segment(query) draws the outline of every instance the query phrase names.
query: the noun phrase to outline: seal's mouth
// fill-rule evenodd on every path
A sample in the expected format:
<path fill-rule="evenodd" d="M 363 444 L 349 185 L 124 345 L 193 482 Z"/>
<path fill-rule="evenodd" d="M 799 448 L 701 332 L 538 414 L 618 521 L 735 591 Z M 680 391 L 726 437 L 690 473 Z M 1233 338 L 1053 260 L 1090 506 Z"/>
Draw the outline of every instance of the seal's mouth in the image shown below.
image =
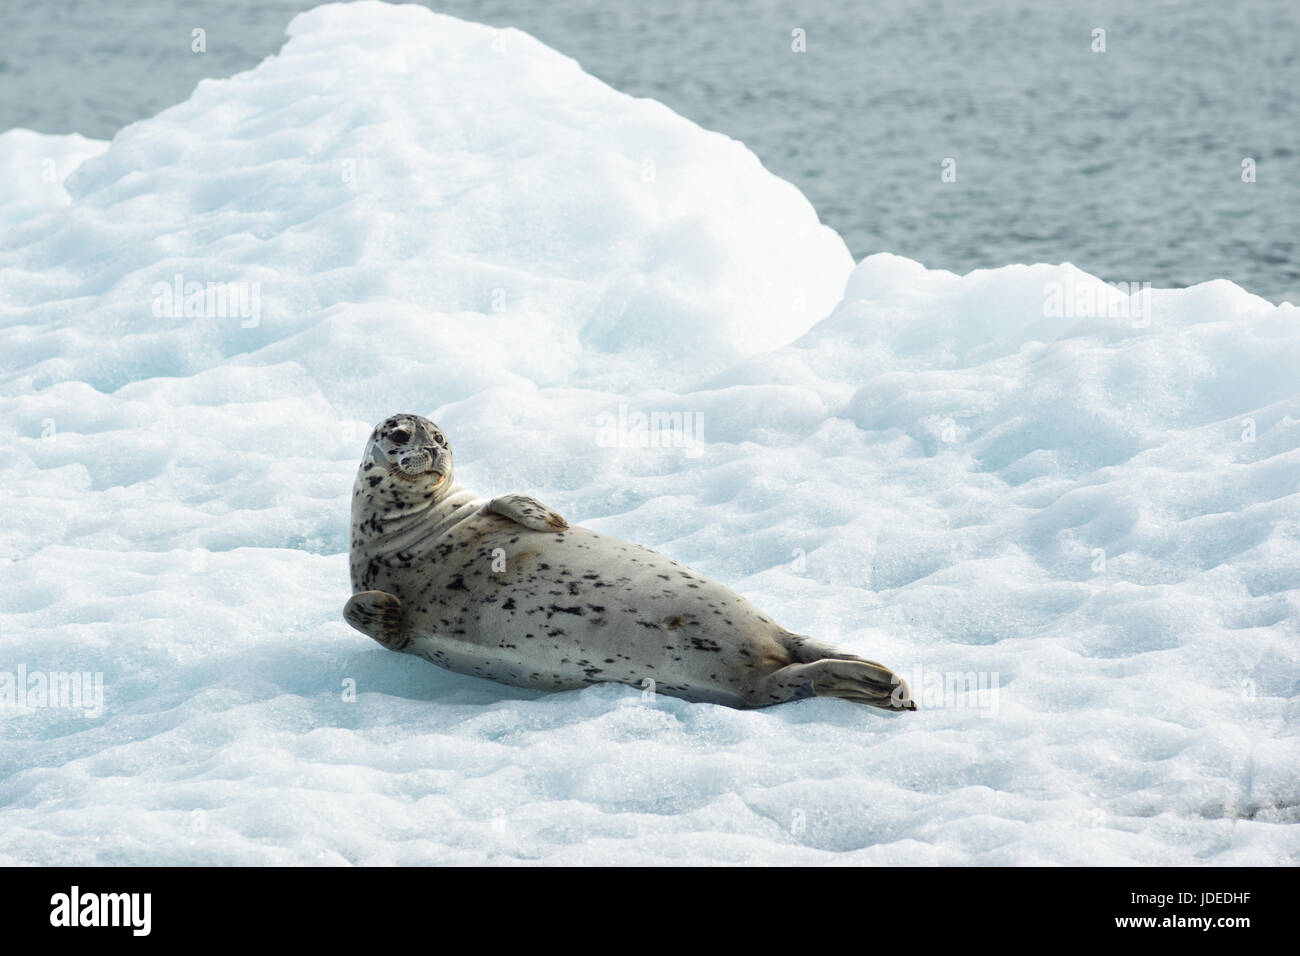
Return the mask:
<path fill-rule="evenodd" d="M 430 490 L 436 490 L 444 484 L 448 477 L 448 472 L 430 471 L 427 467 L 419 471 L 411 471 L 395 465 L 389 468 L 390 475 L 408 483 L 413 483 L 418 480 L 432 475 L 437 477 L 435 482 L 431 485 Z"/>

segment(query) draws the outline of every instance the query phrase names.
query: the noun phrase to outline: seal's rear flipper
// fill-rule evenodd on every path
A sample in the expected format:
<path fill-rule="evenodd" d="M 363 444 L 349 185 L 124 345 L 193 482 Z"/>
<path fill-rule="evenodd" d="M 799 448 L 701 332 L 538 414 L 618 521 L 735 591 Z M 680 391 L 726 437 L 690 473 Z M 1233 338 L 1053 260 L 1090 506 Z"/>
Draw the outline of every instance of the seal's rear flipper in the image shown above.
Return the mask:
<path fill-rule="evenodd" d="M 394 595 L 386 592 L 373 590 L 354 593 L 345 606 L 343 616 L 349 625 L 391 650 L 402 650 L 410 639 L 402 636 L 401 629 L 402 610 L 400 600 Z"/>
<path fill-rule="evenodd" d="M 757 700 L 757 707 L 814 696 L 835 697 L 887 710 L 917 710 L 906 683 L 890 670 L 874 662 L 858 659 L 824 659 L 809 663 L 788 665 L 768 675 L 760 684 Z"/>
<path fill-rule="evenodd" d="M 816 671 L 812 681 L 816 696 L 837 697 L 889 710 L 917 710 L 916 705 L 905 682 L 891 670 L 875 662 L 864 660 L 827 659 L 806 666 Z"/>

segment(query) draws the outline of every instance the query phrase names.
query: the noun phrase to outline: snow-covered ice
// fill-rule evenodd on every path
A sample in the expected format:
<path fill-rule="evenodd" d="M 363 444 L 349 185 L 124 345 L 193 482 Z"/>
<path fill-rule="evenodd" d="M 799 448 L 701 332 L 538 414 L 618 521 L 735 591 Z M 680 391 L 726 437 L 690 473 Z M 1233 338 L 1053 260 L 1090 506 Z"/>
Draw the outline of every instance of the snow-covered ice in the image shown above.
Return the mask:
<path fill-rule="evenodd" d="M 103 707 L 0 706 L 0 863 L 487 863 L 1278 864 L 1300 861 L 1300 628 L 1300 313 L 1223 282 L 1125 295 L 1068 265 L 1016 265 L 959 276 L 883 253 L 858 264 L 795 187 L 772 176 L 742 144 L 609 88 L 536 40 L 408 6 L 326 5 L 294 18 L 282 53 L 102 142 L 16 130 L 0 138 L 0 694 L 55 673 L 103 674 Z M 745 713 L 606 685 L 554 696 L 480 681 L 385 651 L 344 625 L 349 487 L 370 425 L 395 410 L 427 414 L 449 433 L 462 482 L 483 493 L 530 492 L 576 522 L 657 548 L 733 586 L 787 626 L 881 661 L 911 678 L 921 711 L 892 716 L 827 698 Z M 668 432 L 637 428 L 640 416 L 677 414 Z"/>
<path fill-rule="evenodd" d="M 0 227 L 11 227 L 51 209 L 67 206 L 71 200 L 63 184 L 65 177 L 86 159 L 103 153 L 109 147 L 107 142 L 89 139 L 77 134 L 62 135 L 42 135 L 22 128 L 0 132 Z"/>

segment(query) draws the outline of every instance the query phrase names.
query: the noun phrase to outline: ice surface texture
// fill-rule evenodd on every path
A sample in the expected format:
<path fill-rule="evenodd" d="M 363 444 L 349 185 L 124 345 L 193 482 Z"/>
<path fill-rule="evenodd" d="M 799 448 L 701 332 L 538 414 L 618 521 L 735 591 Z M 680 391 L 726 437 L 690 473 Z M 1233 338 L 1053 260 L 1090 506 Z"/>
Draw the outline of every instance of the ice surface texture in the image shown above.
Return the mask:
<path fill-rule="evenodd" d="M 1300 860 L 1297 619 L 1300 573 L 1300 316 L 1224 281 L 1150 294 L 1144 311 L 1069 265 L 1010 266 L 960 277 L 884 254 L 857 265 L 796 188 L 771 176 L 743 145 L 605 86 L 536 40 L 403 6 L 325 6 L 295 18 L 283 53 L 119 134 L 110 145 L 16 131 L 0 135 L 0 510 L 0 671 L 103 673 L 103 715 L 56 707 L 0 708 L 0 863 L 590 862 L 1276 864 Z M 735 587 L 786 626 L 887 664 L 911 679 L 922 711 L 896 718 L 828 699 L 745 713 L 607 686 L 550 696 L 456 675 L 375 646 L 345 625 L 349 488 L 370 424 L 399 409 L 433 417 L 455 443 L 460 480 L 483 493 L 529 492 L 580 524 L 655 547 Z M 636 415 L 683 413 L 684 447 L 645 446 Z M 230 301 L 170 302 L 177 275 L 185 283 L 236 283 Z M 995 696 L 944 692 L 967 674 L 998 685 Z"/>

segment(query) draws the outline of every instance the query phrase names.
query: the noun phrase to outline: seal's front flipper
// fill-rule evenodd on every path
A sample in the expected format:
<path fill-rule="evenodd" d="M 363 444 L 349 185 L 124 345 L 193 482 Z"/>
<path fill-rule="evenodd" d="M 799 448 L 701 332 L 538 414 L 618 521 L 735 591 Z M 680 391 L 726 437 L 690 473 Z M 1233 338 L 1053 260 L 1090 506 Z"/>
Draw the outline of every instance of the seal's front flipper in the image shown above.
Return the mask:
<path fill-rule="evenodd" d="M 349 625 L 391 650 L 401 651 L 411 639 L 402 635 L 402 613 L 401 602 L 395 595 L 381 591 L 372 590 L 354 593 L 344 607 L 344 617 Z"/>
<path fill-rule="evenodd" d="M 537 531 L 563 531 L 569 527 L 568 523 L 558 514 L 531 497 L 518 494 L 509 494 L 492 499 L 486 507 L 487 511 L 506 517 L 529 529 Z"/>

